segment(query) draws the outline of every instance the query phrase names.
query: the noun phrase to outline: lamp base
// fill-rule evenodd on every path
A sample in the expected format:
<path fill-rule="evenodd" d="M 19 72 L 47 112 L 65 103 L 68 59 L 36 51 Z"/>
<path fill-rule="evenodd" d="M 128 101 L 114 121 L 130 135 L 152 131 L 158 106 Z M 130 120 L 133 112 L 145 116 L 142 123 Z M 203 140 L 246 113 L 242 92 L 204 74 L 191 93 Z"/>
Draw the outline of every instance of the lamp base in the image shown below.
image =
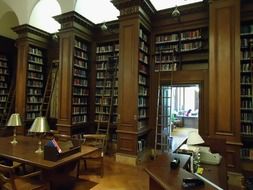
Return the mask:
<path fill-rule="evenodd" d="M 43 150 L 40 148 L 36 150 L 35 153 L 41 154 L 42 152 L 43 154 Z"/>
<path fill-rule="evenodd" d="M 14 139 L 9 143 L 13 144 L 17 144 L 19 142 L 15 139 Z"/>

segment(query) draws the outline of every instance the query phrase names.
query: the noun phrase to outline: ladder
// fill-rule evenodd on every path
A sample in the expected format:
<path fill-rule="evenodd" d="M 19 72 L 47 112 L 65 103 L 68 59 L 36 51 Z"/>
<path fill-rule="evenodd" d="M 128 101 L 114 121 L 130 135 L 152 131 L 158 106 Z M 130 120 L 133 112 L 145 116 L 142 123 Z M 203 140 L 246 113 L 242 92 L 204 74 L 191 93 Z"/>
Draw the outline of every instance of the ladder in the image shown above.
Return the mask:
<path fill-rule="evenodd" d="M 110 126 L 110 125 L 113 121 L 113 107 L 115 103 L 116 105 L 115 98 L 113 98 L 117 95 L 115 89 L 117 86 L 116 81 L 117 77 L 118 65 L 118 56 L 111 56 L 106 63 L 106 70 L 104 74 L 103 84 L 102 91 L 102 97 L 100 98 L 100 102 L 96 102 L 99 103 L 96 107 L 98 115 L 97 120 L 97 127 L 96 134 L 106 134 L 108 137 Z"/>
<path fill-rule="evenodd" d="M 59 61 L 58 60 L 54 60 L 56 61 L 53 61 L 49 68 L 48 72 L 48 76 L 47 79 L 43 96 L 42 103 L 40 107 L 40 115 L 43 116 L 48 117 L 49 115 L 50 105 L 52 98 L 52 96 L 54 89 L 57 77 Z"/>
<path fill-rule="evenodd" d="M 7 96 L 6 99 L 4 107 L 3 112 L 1 115 L 0 122 L 1 126 L 4 126 L 7 122 L 9 118 L 14 110 L 14 106 L 16 90 L 16 85 L 15 87 L 16 81 L 16 79 L 15 76 L 11 82 L 10 88 Z"/>
<path fill-rule="evenodd" d="M 157 95 L 157 102 L 156 119 L 155 140 L 155 148 L 154 152 L 155 156 L 159 153 L 169 151 L 171 144 L 172 139 L 171 135 L 172 127 L 172 99 L 173 77 L 173 73 L 175 69 L 175 50 L 163 49 L 162 51 L 161 49 L 159 56 L 160 56 L 157 70 L 158 74 L 157 79 L 157 84 L 158 88 Z M 162 65 L 162 59 L 163 53 L 168 51 L 172 51 L 172 59 L 170 64 L 166 66 L 167 68 L 170 72 L 170 76 L 169 85 L 163 86 L 161 83 L 161 79 L 160 72 L 163 71 Z"/>

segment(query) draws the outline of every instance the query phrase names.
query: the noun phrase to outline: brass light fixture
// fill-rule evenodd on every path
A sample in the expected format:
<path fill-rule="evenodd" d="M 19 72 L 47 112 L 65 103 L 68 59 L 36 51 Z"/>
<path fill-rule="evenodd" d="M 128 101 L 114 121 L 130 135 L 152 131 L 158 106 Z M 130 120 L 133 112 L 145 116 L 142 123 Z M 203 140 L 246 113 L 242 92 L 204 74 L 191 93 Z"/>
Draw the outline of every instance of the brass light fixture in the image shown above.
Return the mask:
<path fill-rule="evenodd" d="M 11 144 L 17 144 L 18 142 L 16 139 L 16 127 L 18 127 L 22 126 L 21 118 L 20 117 L 19 113 L 13 113 L 10 117 L 8 121 L 7 126 L 15 127 L 14 128 L 13 137 L 13 141 L 12 139 Z"/>
<path fill-rule="evenodd" d="M 39 146 L 37 150 L 36 149 L 35 153 L 42 153 L 43 151 L 41 144 L 42 144 L 41 139 L 43 134 L 49 132 L 50 130 L 49 124 L 48 123 L 46 117 L 36 117 L 30 129 L 29 128 L 29 132 L 39 134 L 39 140 L 38 144 Z"/>
<path fill-rule="evenodd" d="M 177 5 L 171 14 L 173 18 L 174 17 L 179 17 L 180 16 L 180 12 L 177 7 Z"/>

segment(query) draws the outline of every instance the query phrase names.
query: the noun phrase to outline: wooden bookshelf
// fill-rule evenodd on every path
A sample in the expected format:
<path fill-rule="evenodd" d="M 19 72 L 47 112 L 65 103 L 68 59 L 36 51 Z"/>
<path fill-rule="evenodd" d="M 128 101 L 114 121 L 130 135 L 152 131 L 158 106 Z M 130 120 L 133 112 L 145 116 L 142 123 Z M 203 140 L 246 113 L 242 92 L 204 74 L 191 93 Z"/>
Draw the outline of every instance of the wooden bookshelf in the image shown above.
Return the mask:
<path fill-rule="evenodd" d="M 49 65 L 48 53 L 49 49 L 49 41 L 51 38 L 50 34 L 44 31 L 30 25 L 24 24 L 14 28 L 14 31 L 18 34 L 17 45 L 18 52 L 17 59 L 16 86 L 15 111 L 21 115 L 24 125 L 18 128 L 18 133 L 26 134 L 36 116 L 40 116 L 40 107 L 42 104 L 43 94 L 47 77 L 47 69 L 46 69 Z"/>
<path fill-rule="evenodd" d="M 104 87 L 105 75 L 108 68 L 108 61 L 113 61 L 114 59 L 118 59 L 119 49 L 119 45 L 118 41 L 110 41 L 108 42 L 98 43 L 96 47 L 96 82 L 95 113 L 95 122 L 99 122 L 99 117 L 101 112 L 108 114 L 103 116 L 102 121 L 108 121 L 109 109 L 110 107 L 109 102 L 106 102 L 102 103 L 102 97 L 105 96 L 103 101 L 108 101 L 108 98 L 105 97 L 111 97 L 111 83 L 106 84 L 106 86 Z M 113 91 L 113 105 L 111 117 L 111 122 L 116 126 L 117 121 L 117 117 L 118 95 L 118 79 L 116 78 Z M 103 93 L 103 88 L 106 91 L 104 92 Z M 105 109 L 106 110 L 101 110 L 101 109 Z"/>
<path fill-rule="evenodd" d="M 181 31 L 171 32 L 167 33 L 159 34 L 155 36 L 155 71 L 175 71 L 185 69 L 190 67 L 186 65 L 199 65 L 201 64 L 206 66 L 203 68 L 208 68 L 208 35 L 207 28 L 195 28 L 197 29 L 192 29 Z"/>
<path fill-rule="evenodd" d="M 26 103 L 26 120 L 34 120 L 36 117 L 40 116 L 40 105 L 41 107 L 44 92 L 45 82 L 46 78 L 45 69 L 47 63 L 46 50 L 41 48 L 34 45 L 30 45 L 29 47 L 27 65 L 28 65 L 27 70 L 27 77 L 26 90 L 27 94 Z"/>
<path fill-rule="evenodd" d="M 251 145 L 253 140 L 253 122 L 252 124 L 253 118 L 253 25 L 252 23 L 242 24 L 241 29 L 241 72 L 240 78 L 241 92 L 240 100 L 241 98 L 241 106 L 240 110 L 241 114 L 241 135 L 243 143 L 243 146 L 241 150 L 241 159 L 246 160 L 253 160 L 253 146 Z"/>
<path fill-rule="evenodd" d="M 7 99 L 8 94 L 9 82 L 9 78 L 8 59 L 5 54 L 0 54 L 0 114 L 4 114 L 4 111 Z"/>
<path fill-rule="evenodd" d="M 88 108 L 88 99 L 89 95 L 88 82 L 88 48 L 87 43 L 83 40 L 79 38 L 75 37 L 74 43 L 73 70 L 73 79 L 72 100 L 72 125 L 85 123 L 87 122 Z"/>
<path fill-rule="evenodd" d="M 58 75 L 59 79 L 58 94 L 58 100 L 57 129 L 60 133 L 70 135 L 78 134 L 87 132 L 88 125 L 90 121 L 90 77 L 91 55 L 92 48 L 91 45 L 92 37 L 91 29 L 93 29 L 95 25 L 78 13 L 73 11 L 56 16 L 55 19 L 61 24 L 61 28 L 58 34 L 60 47 L 59 48 L 60 55 L 59 56 L 59 70 Z"/>
<path fill-rule="evenodd" d="M 140 24 L 139 29 L 139 58 L 138 79 L 138 116 L 137 133 L 138 131 L 137 140 L 137 153 L 138 157 L 142 157 L 142 154 L 147 151 L 148 143 L 149 121 L 149 95 L 150 84 L 149 86 L 150 80 L 150 62 L 149 58 L 150 52 L 150 36 L 148 31 L 144 26 Z"/>

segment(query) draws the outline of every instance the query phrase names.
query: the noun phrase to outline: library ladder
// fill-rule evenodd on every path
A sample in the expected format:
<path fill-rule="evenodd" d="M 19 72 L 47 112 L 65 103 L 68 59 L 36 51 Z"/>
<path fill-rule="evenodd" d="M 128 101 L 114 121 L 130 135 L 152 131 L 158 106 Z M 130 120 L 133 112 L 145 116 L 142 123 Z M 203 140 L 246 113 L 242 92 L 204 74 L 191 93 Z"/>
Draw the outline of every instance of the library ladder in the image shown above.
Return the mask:
<path fill-rule="evenodd" d="M 157 85 L 158 89 L 157 94 L 157 101 L 156 120 L 155 141 L 155 148 L 154 152 L 155 156 L 159 153 L 169 151 L 170 146 L 172 139 L 171 137 L 171 133 L 173 125 L 172 120 L 172 97 L 173 77 L 173 73 L 175 69 L 175 62 L 174 64 L 175 56 L 175 50 L 173 49 L 167 49 L 163 48 L 159 53 L 160 58 L 159 59 L 158 68 L 156 68 L 157 74 Z M 164 70 L 162 65 L 163 53 L 165 56 L 168 52 L 172 52 L 172 59 L 168 67 L 169 69 L 165 68 L 167 69 L 165 70 L 170 72 L 169 85 L 165 86 L 161 85 L 161 72 Z"/>
<path fill-rule="evenodd" d="M 3 114 L 1 115 L 0 122 L 1 126 L 5 126 L 9 118 L 14 110 L 14 106 L 16 90 L 16 78 L 14 77 L 11 81 L 10 88 L 7 96 L 6 99 L 3 111 Z"/>
<path fill-rule="evenodd" d="M 102 92 L 100 100 L 99 105 L 96 106 L 98 110 L 97 130 L 96 133 L 99 134 L 106 134 L 108 138 L 110 126 L 113 121 L 113 116 L 114 112 L 113 111 L 113 107 L 116 102 L 115 103 L 115 98 L 116 94 L 115 89 L 117 86 L 116 82 L 117 82 L 118 62 L 118 56 L 111 56 L 106 63 L 103 82 L 102 86 Z"/>
<path fill-rule="evenodd" d="M 42 103 L 40 109 L 40 115 L 43 116 L 47 117 L 49 116 L 50 104 L 52 99 L 52 95 L 54 91 L 55 84 L 57 79 L 58 67 L 59 65 L 58 60 L 54 60 L 50 66 L 48 71 L 48 75 L 47 79 L 43 96 Z"/>

